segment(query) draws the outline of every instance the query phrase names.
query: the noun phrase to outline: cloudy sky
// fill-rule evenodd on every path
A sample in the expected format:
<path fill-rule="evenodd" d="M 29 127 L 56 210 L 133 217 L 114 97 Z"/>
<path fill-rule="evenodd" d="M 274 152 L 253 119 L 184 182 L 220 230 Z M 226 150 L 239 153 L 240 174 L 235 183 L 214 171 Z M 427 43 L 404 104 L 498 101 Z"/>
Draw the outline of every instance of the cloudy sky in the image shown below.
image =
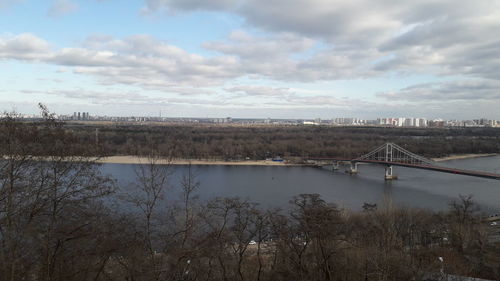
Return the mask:
<path fill-rule="evenodd" d="M 0 0 L 0 110 L 27 113 L 37 113 L 36 103 L 42 102 L 59 114 L 71 114 L 75 111 L 87 111 L 92 114 L 128 116 L 165 116 L 214 117 L 328 118 L 346 116 L 369 118 L 392 116 L 462 119 L 482 117 L 500 120 L 500 1 L 494 0 L 308 0 Z"/>

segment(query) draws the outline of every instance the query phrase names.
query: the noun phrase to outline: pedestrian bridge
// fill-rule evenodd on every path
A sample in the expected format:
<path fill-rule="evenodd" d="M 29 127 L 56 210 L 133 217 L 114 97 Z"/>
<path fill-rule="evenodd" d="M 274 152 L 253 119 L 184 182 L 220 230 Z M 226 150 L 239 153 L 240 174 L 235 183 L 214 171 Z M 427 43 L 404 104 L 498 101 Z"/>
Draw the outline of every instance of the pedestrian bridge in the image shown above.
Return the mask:
<path fill-rule="evenodd" d="M 332 158 L 309 158 L 309 160 L 331 162 L 334 168 L 339 166 L 339 162 L 350 162 L 351 166 L 348 172 L 352 174 L 358 173 L 358 163 L 363 163 L 380 164 L 386 166 L 385 173 L 385 179 L 390 180 L 397 179 L 397 176 L 393 174 L 393 166 L 398 166 L 428 170 L 440 172 L 479 177 L 500 180 L 500 174 L 481 171 L 468 170 L 444 167 L 436 165 L 434 161 L 418 155 L 407 150 L 393 143 L 387 143 L 370 152 L 357 158 L 352 159 Z"/>

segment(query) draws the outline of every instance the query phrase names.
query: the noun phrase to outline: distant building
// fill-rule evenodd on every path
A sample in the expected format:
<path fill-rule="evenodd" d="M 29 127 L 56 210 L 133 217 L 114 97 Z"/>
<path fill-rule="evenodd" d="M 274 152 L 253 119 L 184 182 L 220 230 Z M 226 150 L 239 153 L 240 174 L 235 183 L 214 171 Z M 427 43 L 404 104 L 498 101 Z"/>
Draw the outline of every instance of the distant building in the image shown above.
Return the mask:
<path fill-rule="evenodd" d="M 366 123 L 366 120 L 361 119 L 357 118 L 352 118 L 341 117 L 333 119 L 333 123 L 337 125 L 354 125 L 354 126 L 358 125 L 362 125 Z"/>
<path fill-rule="evenodd" d="M 74 112 L 72 116 L 65 116 L 65 119 L 76 120 L 90 120 L 90 116 L 89 112 Z"/>
<path fill-rule="evenodd" d="M 381 125 L 399 127 L 426 127 L 428 122 L 427 123 L 427 119 L 423 118 L 412 118 L 398 117 L 396 118 L 378 118 L 376 124 Z"/>
<path fill-rule="evenodd" d="M 429 127 L 433 127 L 442 128 L 444 127 L 446 122 L 440 119 L 434 119 L 436 120 L 429 121 L 428 124 Z"/>

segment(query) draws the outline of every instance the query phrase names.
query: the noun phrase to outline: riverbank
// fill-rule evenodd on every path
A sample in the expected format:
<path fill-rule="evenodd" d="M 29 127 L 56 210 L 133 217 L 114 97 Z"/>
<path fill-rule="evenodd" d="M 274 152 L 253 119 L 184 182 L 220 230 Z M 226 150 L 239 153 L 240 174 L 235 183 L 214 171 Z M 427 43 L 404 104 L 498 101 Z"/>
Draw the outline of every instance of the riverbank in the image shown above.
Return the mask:
<path fill-rule="evenodd" d="M 183 165 L 223 165 L 246 166 L 303 166 L 306 164 L 301 164 L 289 163 L 284 161 L 282 162 L 267 160 L 255 160 L 233 161 L 211 160 L 199 160 L 179 159 L 175 159 L 170 161 L 164 160 L 160 160 L 156 163 L 160 164 Z M 97 162 L 102 163 L 125 164 L 145 164 L 149 163 L 148 157 L 127 156 L 109 156 L 98 160 Z M 432 158 L 433 161 L 439 162 L 453 160 L 473 158 L 495 156 L 499 154 L 469 154 L 451 155 L 444 157 L 436 158 Z"/>
<path fill-rule="evenodd" d="M 208 160 L 199 160 L 179 159 L 175 159 L 170 161 L 164 160 L 160 160 L 156 163 L 160 164 L 183 165 L 227 165 L 250 166 L 301 166 L 301 164 L 293 164 L 285 162 L 272 161 L 268 160 L 256 160 L 234 161 Z M 145 164 L 149 163 L 148 157 L 124 156 L 110 156 L 98 160 L 97 162 L 102 163 L 125 164 Z"/>
<path fill-rule="evenodd" d="M 451 155 L 444 157 L 436 158 L 432 158 L 432 160 L 437 162 L 453 160 L 464 159 L 475 158 L 484 157 L 497 156 L 498 154 L 493 153 L 489 153 L 487 154 L 463 154 Z"/>

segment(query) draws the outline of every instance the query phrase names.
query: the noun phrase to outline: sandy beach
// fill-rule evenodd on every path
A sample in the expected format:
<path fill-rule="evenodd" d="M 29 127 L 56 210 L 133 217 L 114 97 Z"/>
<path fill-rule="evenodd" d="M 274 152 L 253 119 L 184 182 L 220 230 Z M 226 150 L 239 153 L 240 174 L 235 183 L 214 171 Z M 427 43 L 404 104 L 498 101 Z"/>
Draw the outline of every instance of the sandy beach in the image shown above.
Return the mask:
<path fill-rule="evenodd" d="M 169 162 L 166 160 L 161 160 L 157 162 L 160 164 L 185 165 L 193 164 L 191 165 L 229 165 L 252 166 L 300 166 L 300 164 L 292 164 L 284 162 L 280 162 L 265 160 L 232 161 L 206 160 L 175 159 Z M 110 156 L 98 160 L 97 162 L 102 163 L 129 164 L 145 164 L 149 163 L 149 159 L 145 157 L 127 156 Z"/>
<path fill-rule="evenodd" d="M 480 157 L 484 157 L 495 156 L 499 154 L 493 154 L 489 153 L 491 154 L 465 154 L 451 155 L 444 157 L 436 158 L 432 158 L 432 160 L 437 162 L 444 161 L 461 159 L 476 158 Z"/>

